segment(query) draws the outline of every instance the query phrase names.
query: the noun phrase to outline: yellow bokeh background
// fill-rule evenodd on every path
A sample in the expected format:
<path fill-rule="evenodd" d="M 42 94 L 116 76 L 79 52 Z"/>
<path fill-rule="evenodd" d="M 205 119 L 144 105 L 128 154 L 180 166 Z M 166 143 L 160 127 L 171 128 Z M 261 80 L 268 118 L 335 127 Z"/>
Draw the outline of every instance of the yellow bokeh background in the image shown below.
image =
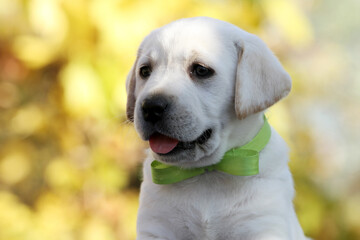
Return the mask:
<path fill-rule="evenodd" d="M 150 31 L 179 18 L 198 16 L 209 16 L 230 22 L 261 37 L 279 58 L 294 80 L 291 95 L 270 109 L 267 114 L 271 123 L 289 144 L 291 151 L 290 167 L 293 173 L 297 193 L 294 204 L 305 233 L 315 239 L 360 239 L 360 67 L 359 62 L 360 54 L 360 2 L 356 0 L 176 0 L 172 1 L 142 0 L 0 0 L 0 240 L 131 240 L 136 238 L 136 224 L 141 164 L 147 144 L 140 140 L 131 124 L 126 121 L 125 112 L 126 101 L 125 78 L 135 58 L 138 45 Z"/>

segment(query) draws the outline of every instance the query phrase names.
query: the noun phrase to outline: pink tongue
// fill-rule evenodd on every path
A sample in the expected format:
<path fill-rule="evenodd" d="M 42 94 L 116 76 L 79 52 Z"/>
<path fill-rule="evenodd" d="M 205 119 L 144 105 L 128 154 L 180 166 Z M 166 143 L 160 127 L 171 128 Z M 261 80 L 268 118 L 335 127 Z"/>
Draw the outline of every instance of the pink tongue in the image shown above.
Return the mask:
<path fill-rule="evenodd" d="M 179 141 L 175 139 L 168 137 L 158 133 L 151 135 L 149 141 L 150 147 L 155 153 L 164 154 L 168 153 L 174 149 L 177 145 Z"/>

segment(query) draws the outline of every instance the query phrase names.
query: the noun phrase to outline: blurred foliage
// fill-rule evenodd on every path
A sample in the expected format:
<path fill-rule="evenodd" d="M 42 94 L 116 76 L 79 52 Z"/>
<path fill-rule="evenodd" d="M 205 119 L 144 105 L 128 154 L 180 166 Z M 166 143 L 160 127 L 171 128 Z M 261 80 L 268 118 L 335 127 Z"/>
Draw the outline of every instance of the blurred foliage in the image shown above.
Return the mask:
<path fill-rule="evenodd" d="M 359 28 L 359 3 L 355 0 L 340 1 L 236 0 L 184 0 L 180 1 L 140 0 L 0 0 L 0 240 L 19 240 L 42 239 L 63 240 L 134 239 L 139 186 L 138 173 L 146 144 L 140 141 L 131 125 L 126 122 L 124 110 L 126 101 L 125 78 L 135 58 L 137 48 L 143 37 L 153 29 L 179 18 L 205 15 L 229 21 L 262 37 L 281 60 L 293 78 L 293 93 L 269 111 L 270 121 L 291 146 L 291 160 L 290 166 L 294 175 L 297 193 L 295 204 L 300 221 L 306 233 L 316 239 L 360 239 L 359 141 L 360 129 L 358 108 L 360 98 L 359 67 L 353 63 L 360 58 L 353 50 L 360 50 L 359 37 L 354 30 Z"/>

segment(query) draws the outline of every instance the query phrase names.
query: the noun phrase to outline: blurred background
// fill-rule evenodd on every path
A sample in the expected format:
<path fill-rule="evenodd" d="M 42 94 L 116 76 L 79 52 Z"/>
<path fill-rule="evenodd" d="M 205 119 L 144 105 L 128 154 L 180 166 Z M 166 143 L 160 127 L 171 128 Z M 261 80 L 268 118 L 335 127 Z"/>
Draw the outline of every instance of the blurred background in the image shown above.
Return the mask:
<path fill-rule="evenodd" d="M 144 36 L 154 29 L 179 18 L 198 16 L 209 16 L 228 21 L 261 37 L 280 59 L 294 81 L 291 95 L 267 112 L 271 123 L 285 139 L 291 148 L 290 166 L 294 176 L 297 192 L 295 204 L 299 219 L 306 234 L 316 239 L 360 239 L 360 59 L 360 0 L 178 0 L 174 1 L 140 0 L 0 0 L 0 240 L 135 240 L 135 228 L 139 189 L 139 172 L 146 144 L 139 139 L 132 125 L 127 123 L 124 110 L 126 105 L 125 78 L 135 59 L 137 48 Z"/>

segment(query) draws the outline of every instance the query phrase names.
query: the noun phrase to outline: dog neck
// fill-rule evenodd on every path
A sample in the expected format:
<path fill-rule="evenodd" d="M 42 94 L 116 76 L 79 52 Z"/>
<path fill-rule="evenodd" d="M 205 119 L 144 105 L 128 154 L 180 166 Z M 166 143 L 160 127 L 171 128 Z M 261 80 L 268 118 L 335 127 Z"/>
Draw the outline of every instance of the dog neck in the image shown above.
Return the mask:
<path fill-rule="evenodd" d="M 240 147 L 251 141 L 257 134 L 263 125 L 264 121 L 263 117 L 265 112 L 258 112 L 260 113 L 253 114 L 241 120 L 237 119 L 235 115 L 234 116 L 230 123 L 226 124 L 226 126 L 223 130 L 222 139 L 223 143 L 225 143 L 222 149 L 222 155 L 214 155 L 213 157 L 202 160 L 195 162 L 183 163 L 176 165 L 185 168 L 195 168 L 207 166 L 215 164 L 219 162 L 227 151 L 234 148 Z"/>
<path fill-rule="evenodd" d="M 264 113 L 263 112 L 259 112 L 259 113 L 254 114 L 247 117 L 241 120 L 235 119 L 233 124 L 228 124 L 232 127 L 227 129 L 227 135 L 228 133 L 226 151 L 230 150 L 230 149 L 245 145 L 247 143 L 253 139 L 259 131 L 263 125 L 264 121 L 263 117 Z"/>

